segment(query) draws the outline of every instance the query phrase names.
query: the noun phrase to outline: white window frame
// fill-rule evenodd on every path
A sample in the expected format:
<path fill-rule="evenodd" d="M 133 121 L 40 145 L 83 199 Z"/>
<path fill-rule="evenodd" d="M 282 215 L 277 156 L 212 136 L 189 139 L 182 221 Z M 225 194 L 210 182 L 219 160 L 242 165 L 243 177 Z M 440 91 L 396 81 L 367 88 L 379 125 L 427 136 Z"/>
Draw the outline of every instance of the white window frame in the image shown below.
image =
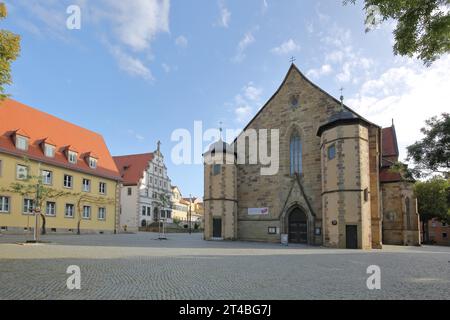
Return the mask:
<path fill-rule="evenodd" d="M 48 201 L 46 203 L 46 216 L 52 217 L 56 217 L 56 202 Z M 52 207 L 52 208 L 49 207 L 53 206 Z M 48 210 L 51 209 L 53 210 Z M 50 211 L 52 212 L 49 212 Z"/>
<path fill-rule="evenodd" d="M 72 151 L 69 150 L 68 153 L 68 159 L 69 163 L 75 164 L 77 163 L 77 159 L 78 155 L 76 152 Z"/>
<path fill-rule="evenodd" d="M 25 215 L 33 215 L 33 211 L 35 207 L 35 204 L 33 199 L 25 198 L 23 199 L 22 208 L 22 213 Z"/>
<path fill-rule="evenodd" d="M 92 157 L 90 157 L 89 160 L 89 166 L 91 169 L 95 169 L 97 168 L 98 160 Z"/>
<path fill-rule="evenodd" d="M 28 138 L 18 135 L 16 135 L 16 148 L 23 151 L 27 151 L 28 149 Z"/>
<path fill-rule="evenodd" d="M 74 218 L 75 212 L 75 205 L 71 204 L 66 204 L 65 207 L 65 214 L 64 212 L 65 218 Z M 72 215 L 68 215 L 69 211 L 68 208 L 71 208 L 70 213 Z"/>
<path fill-rule="evenodd" d="M 10 211 L 10 206 L 11 202 L 10 197 L 4 196 L 0 196 L 0 213 L 9 213 Z"/>
<path fill-rule="evenodd" d="M 19 180 L 23 181 L 28 179 L 29 173 L 29 167 L 24 165 L 17 164 L 16 167 L 16 179 Z M 26 171 L 26 177 L 24 178 L 20 177 L 19 174 L 19 168 L 24 168 Z"/>
<path fill-rule="evenodd" d="M 45 156 L 49 158 L 53 158 L 55 157 L 56 147 L 52 145 L 48 144 L 44 144 L 44 150 Z"/>
<path fill-rule="evenodd" d="M 82 184 L 82 191 L 85 192 L 89 193 L 91 190 L 91 180 L 87 179 L 83 179 Z M 87 185 L 86 183 L 87 181 Z"/>
<path fill-rule="evenodd" d="M 53 172 L 48 170 L 42 170 L 41 173 L 42 179 L 42 183 L 45 185 L 52 185 L 53 183 Z M 44 175 L 44 173 L 49 173 L 49 177 L 48 175 Z M 46 179 L 50 178 L 49 179 L 49 180 Z"/>
<path fill-rule="evenodd" d="M 63 180 L 63 184 L 64 188 L 71 189 L 73 189 L 73 176 L 66 174 L 64 174 Z M 66 182 L 68 182 L 70 181 L 70 185 L 67 183 L 66 185 Z M 70 178 L 71 179 L 66 179 L 66 178 Z"/>
<path fill-rule="evenodd" d="M 104 207 L 99 207 L 98 210 L 98 220 L 103 221 L 107 220 L 106 219 L 106 208 Z"/>
<path fill-rule="evenodd" d="M 99 185 L 99 193 L 103 195 L 106 195 L 107 191 L 107 184 L 104 182 L 100 182 Z"/>
<path fill-rule="evenodd" d="M 92 211 L 92 207 L 90 206 L 83 206 L 83 210 L 82 215 L 83 220 L 89 220 L 91 219 Z M 88 215 L 85 214 L 88 213 Z"/>

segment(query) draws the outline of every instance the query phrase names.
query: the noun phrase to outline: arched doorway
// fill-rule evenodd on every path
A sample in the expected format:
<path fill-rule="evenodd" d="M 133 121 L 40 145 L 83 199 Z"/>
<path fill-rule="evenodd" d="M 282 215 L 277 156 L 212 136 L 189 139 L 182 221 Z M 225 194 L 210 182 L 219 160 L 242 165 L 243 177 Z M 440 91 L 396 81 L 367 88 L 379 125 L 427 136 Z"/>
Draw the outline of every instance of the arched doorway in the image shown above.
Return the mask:
<path fill-rule="evenodd" d="M 295 208 L 290 214 L 288 220 L 289 243 L 295 243 L 308 244 L 308 220 L 307 216 L 305 212 L 299 208 Z"/>

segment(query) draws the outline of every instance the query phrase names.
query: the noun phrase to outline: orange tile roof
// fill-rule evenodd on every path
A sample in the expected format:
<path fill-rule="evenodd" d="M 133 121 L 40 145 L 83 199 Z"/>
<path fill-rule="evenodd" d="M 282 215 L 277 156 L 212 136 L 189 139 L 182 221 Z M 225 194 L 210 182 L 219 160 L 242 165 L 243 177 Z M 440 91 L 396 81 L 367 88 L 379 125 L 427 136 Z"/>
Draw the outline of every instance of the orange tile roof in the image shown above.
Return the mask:
<path fill-rule="evenodd" d="M 133 186 L 138 185 L 139 181 L 143 178 L 143 173 L 148 168 L 149 162 L 153 160 L 155 154 L 151 153 L 145 154 L 129 155 L 121 156 L 117 156 L 113 157 L 117 167 L 119 170 L 125 186 Z"/>
<path fill-rule="evenodd" d="M 390 171 L 390 168 L 384 168 L 380 169 L 380 182 L 383 183 L 392 182 L 396 182 L 403 181 L 404 180 L 401 175 L 400 173 Z"/>
<path fill-rule="evenodd" d="M 101 135 L 20 103 L 11 99 L 7 99 L 0 102 L 0 152 L 11 154 L 20 157 L 26 157 L 33 160 L 93 175 L 111 179 L 120 180 L 120 176 L 119 172 L 103 138 Z M 26 135 L 29 139 L 29 147 L 27 151 L 23 151 L 19 150 L 15 147 L 13 138 L 16 133 L 20 135 Z M 56 146 L 56 153 L 54 158 L 46 158 L 40 144 L 45 140 Z M 86 161 L 82 158 L 83 154 L 91 152 L 95 153 L 98 157 L 97 169 L 91 169 Z M 69 163 L 65 154 L 68 145 L 72 147 L 69 149 L 75 149 L 79 151 L 77 164 L 73 164 Z"/>

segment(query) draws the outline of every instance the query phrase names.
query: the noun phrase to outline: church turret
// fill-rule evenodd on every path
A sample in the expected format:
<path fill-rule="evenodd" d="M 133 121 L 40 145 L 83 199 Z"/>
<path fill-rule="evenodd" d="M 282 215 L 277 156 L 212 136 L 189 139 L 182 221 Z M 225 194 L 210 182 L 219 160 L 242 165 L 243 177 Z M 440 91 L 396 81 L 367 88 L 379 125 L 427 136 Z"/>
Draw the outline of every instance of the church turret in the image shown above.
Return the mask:
<path fill-rule="evenodd" d="M 205 228 L 205 240 L 237 240 L 237 174 L 236 157 L 234 148 L 220 139 L 218 142 L 214 143 L 204 155 L 204 171 L 205 185 L 204 196 Z"/>
<path fill-rule="evenodd" d="M 340 111 L 329 118 L 327 122 L 320 127 L 318 134 L 321 138 L 322 185 L 323 231 L 324 243 L 332 247 L 341 248 L 368 249 L 372 248 L 371 229 L 371 210 L 369 156 L 369 129 L 371 124 L 349 111 L 342 106 Z"/>

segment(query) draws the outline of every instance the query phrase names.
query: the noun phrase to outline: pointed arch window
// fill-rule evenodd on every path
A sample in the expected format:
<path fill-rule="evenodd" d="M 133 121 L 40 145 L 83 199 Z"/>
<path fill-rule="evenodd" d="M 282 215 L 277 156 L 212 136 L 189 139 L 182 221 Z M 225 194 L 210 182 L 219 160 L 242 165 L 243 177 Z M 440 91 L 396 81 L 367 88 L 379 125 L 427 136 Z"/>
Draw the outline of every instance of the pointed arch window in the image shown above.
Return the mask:
<path fill-rule="evenodd" d="M 299 174 L 303 173 L 302 162 L 302 144 L 300 136 L 298 133 L 294 133 L 291 137 L 290 142 L 290 171 L 291 175 L 293 175 L 297 173 Z"/>

